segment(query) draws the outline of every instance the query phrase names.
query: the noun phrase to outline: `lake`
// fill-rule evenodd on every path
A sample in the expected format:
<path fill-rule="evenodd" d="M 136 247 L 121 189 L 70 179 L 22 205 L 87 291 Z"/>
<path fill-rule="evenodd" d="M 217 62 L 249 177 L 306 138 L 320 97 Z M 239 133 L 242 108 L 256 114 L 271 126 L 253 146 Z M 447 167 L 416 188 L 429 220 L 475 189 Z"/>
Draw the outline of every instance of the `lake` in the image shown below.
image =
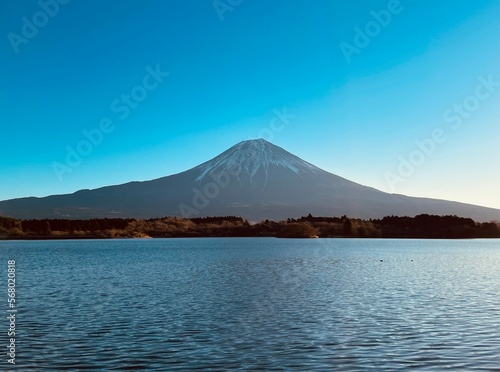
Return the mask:
<path fill-rule="evenodd" d="M 149 370 L 265 370 L 348 371 L 353 370 L 394 371 L 412 368 L 416 370 L 500 370 L 500 240 L 427 240 L 224 238 L 187 239 L 90 240 L 78 241 L 0 241 L 0 312 L 0 341 L 3 349 L 8 350 L 7 260 L 15 260 L 16 288 L 16 367 L 20 370 Z M 7 362 L 8 355 L 1 353 L 0 370 L 13 369 Z"/>

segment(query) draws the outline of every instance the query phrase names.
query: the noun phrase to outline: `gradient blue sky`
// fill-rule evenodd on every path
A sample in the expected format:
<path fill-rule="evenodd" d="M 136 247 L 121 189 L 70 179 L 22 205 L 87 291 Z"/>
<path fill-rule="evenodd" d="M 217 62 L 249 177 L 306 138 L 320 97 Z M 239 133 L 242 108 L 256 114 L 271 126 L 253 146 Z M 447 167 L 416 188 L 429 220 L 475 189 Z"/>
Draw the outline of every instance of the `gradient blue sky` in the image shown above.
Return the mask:
<path fill-rule="evenodd" d="M 447 199 L 500 208 L 500 87 L 495 87 L 458 129 L 442 118 L 445 113 L 474 94 L 481 76 L 500 82 L 500 4 L 498 0 L 400 0 L 400 12 L 348 63 L 340 47 L 342 42 L 354 45 L 355 27 L 363 29 L 373 18 L 371 11 L 386 10 L 390 1 L 244 0 L 220 18 L 211 0 L 185 1 L 72 1 L 60 6 L 59 12 L 15 51 L 8 33 L 22 35 L 23 17 L 31 21 L 41 9 L 37 1 L 2 0 L 1 4 L 0 87 L 0 199 L 74 192 L 79 189 L 157 178 L 186 170 L 214 156 L 242 140 L 258 137 L 270 124 L 276 108 L 297 116 L 282 130 L 265 138 L 319 167 L 359 183 L 390 192 Z M 115 128 L 69 173 L 58 179 L 52 166 L 55 161 L 64 165 L 68 146 L 74 149 L 84 138 L 82 131 L 96 129 L 103 118 L 110 118 Z M 148 65 L 170 73 L 123 121 L 111 108 L 112 103 L 141 83 Z M 386 180 L 387 171 L 397 175 L 401 157 L 407 158 L 417 149 L 415 141 L 430 138 L 435 128 L 441 128 L 447 136 L 411 175 L 391 188 Z"/>

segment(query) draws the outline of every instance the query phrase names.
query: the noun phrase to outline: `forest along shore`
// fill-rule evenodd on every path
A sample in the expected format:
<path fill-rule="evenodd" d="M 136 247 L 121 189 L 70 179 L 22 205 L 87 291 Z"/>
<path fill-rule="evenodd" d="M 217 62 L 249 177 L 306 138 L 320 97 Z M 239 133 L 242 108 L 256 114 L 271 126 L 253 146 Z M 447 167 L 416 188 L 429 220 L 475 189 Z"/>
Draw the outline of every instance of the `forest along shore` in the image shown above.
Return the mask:
<path fill-rule="evenodd" d="M 339 217 L 316 217 L 310 215 L 296 219 L 292 218 L 278 222 L 267 220 L 256 223 L 250 223 L 241 217 L 233 216 L 190 218 L 169 217 L 148 219 L 110 218 L 79 220 L 57 219 L 40 219 L 20 220 L 0 216 L 0 239 L 5 240 L 38 239 L 82 239 L 127 238 L 206 237 L 242 237 L 323 238 L 429 238 L 446 239 L 469 238 L 500 238 L 500 222 L 479 223 L 469 218 L 454 216 L 439 216 L 423 214 L 413 217 L 404 217 L 388 216 L 381 219 L 362 220 L 345 216 Z"/>

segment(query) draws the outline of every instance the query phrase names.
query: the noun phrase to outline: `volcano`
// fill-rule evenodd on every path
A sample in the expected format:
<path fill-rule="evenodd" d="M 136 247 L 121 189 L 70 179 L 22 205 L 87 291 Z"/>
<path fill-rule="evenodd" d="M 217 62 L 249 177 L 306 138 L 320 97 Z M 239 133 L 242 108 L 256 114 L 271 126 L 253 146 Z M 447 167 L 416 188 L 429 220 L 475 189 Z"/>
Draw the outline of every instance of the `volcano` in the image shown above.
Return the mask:
<path fill-rule="evenodd" d="M 168 216 L 193 217 L 234 215 L 257 221 L 265 219 L 278 220 L 310 214 L 321 216 L 347 216 L 361 218 L 380 218 L 387 215 L 414 216 L 423 213 L 441 215 L 455 215 L 472 218 L 477 221 L 500 220 L 500 210 L 457 202 L 392 194 L 358 184 L 321 169 L 263 139 L 240 142 L 214 158 L 184 172 L 149 181 L 135 182 L 89 190 L 81 190 L 72 194 L 56 195 L 40 198 L 32 197 L 0 201 L 0 215 L 17 218 L 59 218 L 78 219 L 114 217 L 150 218 Z"/>

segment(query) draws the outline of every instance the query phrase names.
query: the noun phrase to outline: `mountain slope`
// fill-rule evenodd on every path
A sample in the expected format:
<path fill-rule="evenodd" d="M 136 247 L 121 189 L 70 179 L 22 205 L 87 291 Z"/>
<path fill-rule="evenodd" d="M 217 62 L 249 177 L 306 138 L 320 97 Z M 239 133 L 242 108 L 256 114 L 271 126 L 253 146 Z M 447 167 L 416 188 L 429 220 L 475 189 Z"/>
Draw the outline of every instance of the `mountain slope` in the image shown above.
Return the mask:
<path fill-rule="evenodd" d="M 412 216 L 423 213 L 444 215 L 448 214 L 469 217 L 479 221 L 500 220 L 500 210 L 455 202 L 390 194 L 368 187 L 360 185 L 325 171 L 264 140 L 260 139 L 240 142 L 216 157 L 185 172 L 145 182 L 136 182 L 90 190 L 81 190 L 71 194 L 51 196 L 43 198 L 22 198 L 0 202 L 0 215 L 21 218 L 81 218 L 104 217 L 127 217 L 146 218 L 166 216 L 178 216 L 191 217 L 217 215 L 238 215 L 255 221 L 263 219 L 281 219 L 300 216 L 309 213 L 316 215 L 345 215 L 362 218 L 378 218 L 387 215 L 405 215 Z"/>

